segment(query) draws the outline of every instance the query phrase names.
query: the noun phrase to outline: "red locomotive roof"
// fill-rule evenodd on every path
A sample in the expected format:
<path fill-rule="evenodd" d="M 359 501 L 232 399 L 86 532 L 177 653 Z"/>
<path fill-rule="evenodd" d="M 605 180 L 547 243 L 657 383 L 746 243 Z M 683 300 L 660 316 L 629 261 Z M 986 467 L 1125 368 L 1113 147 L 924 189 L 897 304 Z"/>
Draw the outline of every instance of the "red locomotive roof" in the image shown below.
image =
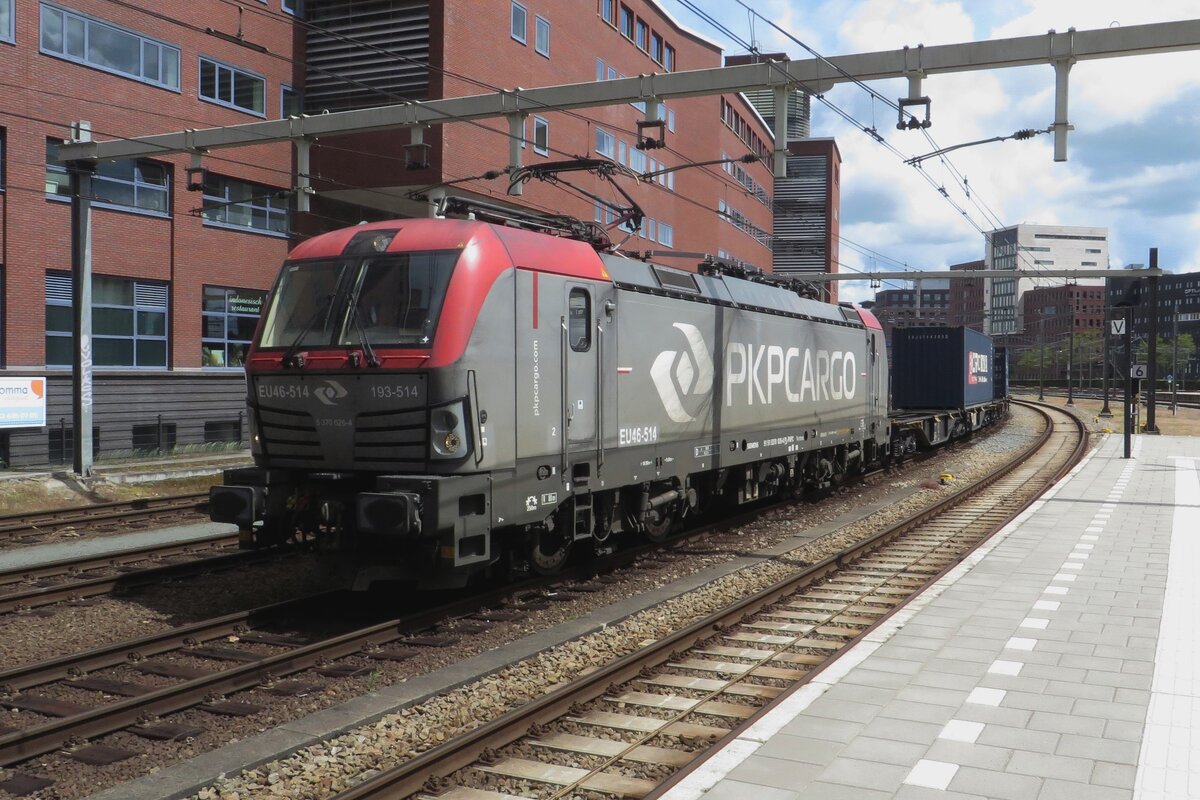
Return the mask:
<path fill-rule="evenodd" d="M 882 330 L 882 326 L 872 312 L 866 309 L 857 306 L 855 310 L 856 310 L 865 325 L 869 328 L 880 330 Z"/>
<path fill-rule="evenodd" d="M 336 257 L 341 254 L 352 237 L 366 230 L 398 230 L 387 252 L 461 249 L 468 252 L 472 247 L 482 248 L 490 256 L 486 266 L 498 274 L 513 266 L 593 280 L 610 280 L 595 250 L 584 242 L 521 229 L 468 220 L 423 218 L 419 219 L 402 219 L 364 224 L 323 234 L 298 245 L 288 257 L 293 260 Z M 497 243 L 507 251 L 507 259 L 491 247 Z M 476 274 L 477 279 L 485 276 Z"/>

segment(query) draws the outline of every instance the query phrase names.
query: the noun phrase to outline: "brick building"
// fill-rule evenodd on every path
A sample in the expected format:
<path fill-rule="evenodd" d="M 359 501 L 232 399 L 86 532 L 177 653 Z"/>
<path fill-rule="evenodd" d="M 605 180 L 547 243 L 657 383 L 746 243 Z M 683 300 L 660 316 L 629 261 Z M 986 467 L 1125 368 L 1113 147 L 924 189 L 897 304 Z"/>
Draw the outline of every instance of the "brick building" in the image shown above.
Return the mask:
<path fill-rule="evenodd" d="M 871 310 L 880 321 L 889 347 L 894 329 L 924 326 L 943 326 L 948 325 L 951 288 L 951 281 L 947 279 L 931 279 L 920 282 L 920 288 L 889 289 L 877 292 Z"/>
<path fill-rule="evenodd" d="M 720 66 L 718 45 L 683 27 L 650 0 L 604 0 L 567 6 L 547 0 L 367 0 L 157 3 L 147 8 L 115 0 L 0 0 L 0 280 L 0 378 L 47 377 L 47 426 L 0 430 L 0 459 L 14 465 L 70 460 L 71 279 L 68 176 L 54 158 L 74 119 L 90 121 L 94 138 L 102 140 L 346 109 L 668 71 Z M 158 445 L 241 440 L 244 385 L 240 363 L 264 298 L 289 247 L 306 235 L 367 219 L 428 214 L 429 204 L 409 194 L 437 194 L 445 182 L 459 182 L 448 191 L 593 219 L 611 219 L 611 213 L 590 199 L 533 181 L 519 198 L 508 197 L 506 178 L 466 180 L 509 163 L 509 123 L 434 125 L 416 148 L 404 131 L 331 138 L 313 144 L 314 203 L 311 214 L 294 214 L 292 149 L 282 144 L 219 151 L 204 157 L 205 176 L 189 181 L 190 159 L 178 156 L 101 164 L 94 182 L 92 225 L 96 444 L 101 455 Z M 609 157 L 643 173 L 701 160 L 771 151 L 769 130 L 744 97 L 698 97 L 666 105 L 664 149 L 635 148 L 642 109 L 627 105 L 573 112 L 523 108 L 523 162 L 529 164 L 581 155 Z M 724 254 L 752 264 L 770 266 L 771 177 L 768 165 L 743 164 L 741 176 L 717 166 L 667 173 L 626 187 L 648 217 L 626 249 Z M 608 186 L 582 174 L 574 183 L 604 197 L 617 197 Z M 662 257 L 665 262 L 689 269 L 697 259 Z"/>
<path fill-rule="evenodd" d="M 964 277 L 950 279 L 949 309 L 946 323 L 951 326 L 965 326 L 980 332 L 985 332 L 986 313 L 984 283 L 984 279 Z M 984 261 L 982 259 L 949 266 L 952 272 L 960 272 L 980 270 L 984 269 Z"/>
<path fill-rule="evenodd" d="M 1103 336 L 1105 286 L 1088 286 L 1069 284 L 1061 286 L 1032 288 L 1022 295 L 1022 312 L 1025 323 L 1026 340 L 1050 342 L 1056 342 L 1067 337 L 1073 327 L 1077 334 L 1086 331 L 1094 332 L 1099 336 Z"/>

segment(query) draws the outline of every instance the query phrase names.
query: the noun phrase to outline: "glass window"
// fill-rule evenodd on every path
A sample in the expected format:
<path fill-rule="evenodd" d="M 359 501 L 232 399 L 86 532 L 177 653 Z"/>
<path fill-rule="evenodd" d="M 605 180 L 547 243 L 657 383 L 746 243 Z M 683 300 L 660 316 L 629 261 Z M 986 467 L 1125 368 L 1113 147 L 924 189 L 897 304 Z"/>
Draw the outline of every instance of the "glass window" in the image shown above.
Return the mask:
<path fill-rule="evenodd" d="M 199 95 L 202 99 L 221 105 L 261 116 L 265 116 L 265 99 L 266 81 L 263 77 L 202 57 L 199 61 Z"/>
<path fill-rule="evenodd" d="M 241 181 L 207 172 L 203 195 L 203 206 L 202 215 L 206 224 L 287 236 L 289 221 L 287 193 L 277 188 Z"/>
<path fill-rule="evenodd" d="M 281 118 L 287 118 L 293 116 L 298 116 L 303 113 L 301 95 L 293 87 L 285 85 L 281 85 L 280 114 Z"/>
<path fill-rule="evenodd" d="M 533 117 L 534 151 L 541 155 L 549 155 L 548 134 L 548 122 L 542 118 L 535 116 Z"/>
<path fill-rule="evenodd" d="M 611 159 L 615 159 L 615 137 L 611 134 L 601 128 L 597 128 L 595 136 L 595 148 L 598 153 Z"/>
<path fill-rule="evenodd" d="M 13 9 L 15 0 L 0 0 L 0 40 L 13 42 L 14 36 L 14 16 Z"/>
<path fill-rule="evenodd" d="M 260 290 L 204 286 L 202 304 L 202 358 L 201 363 L 202 367 L 231 368 L 243 367 L 248 350 L 267 294 Z"/>
<path fill-rule="evenodd" d="M 620 7 L 620 32 L 629 39 L 633 39 L 634 33 L 634 15 L 632 10 L 627 6 L 623 4 Z"/>
<path fill-rule="evenodd" d="M 597 64 L 596 81 L 599 82 L 605 80 L 606 68 L 604 61 L 601 59 L 597 58 L 596 63 Z"/>
<path fill-rule="evenodd" d="M 167 284 L 95 275 L 92 289 L 93 362 L 97 367 L 162 368 L 167 367 Z M 47 272 L 46 279 L 46 365 L 51 366 L 71 366 L 74 350 L 72 333 L 73 317 L 71 312 L 72 276 L 68 273 Z"/>
<path fill-rule="evenodd" d="M 550 22 L 538 15 L 535 19 L 535 49 L 537 53 L 549 57 L 550 53 Z"/>
<path fill-rule="evenodd" d="M 40 39 L 42 52 L 142 82 L 175 90 L 179 90 L 179 48 L 107 23 L 47 4 L 41 4 Z M 12 24 L 12 0 L 0 0 L 0 38 L 4 38 L 6 7 L 10 39 Z"/>
<path fill-rule="evenodd" d="M 608 23 L 615 26 L 617 21 L 616 12 L 617 4 L 617 0 L 600 0 L 600 16 Z"/>
<path fill-rule="evenodd" d="M 375 346 L 431 347 L 446 290 L 460 251 L 419 251 L 366 257 L 356 256 L 333 261 L 312 261 L 285 265 L 263 323 L 260 347 L 357 345 L 365 341 Z"/>
<path fill-rule="evenodd" d="M 658 241 L 663 245 L 667 247 L 673 247 L 673 228 L 672 226 L 660 221 L 658 224 Z"/>
<path fill-rule="evenodd" d="M 646 50 L 648 46 L 648 42 L 649 26 L 643 21 L 638 18 L 636 28 L 636 43 L 639 48 Z"/>
<path fill-rule="evenodd" d="M 590 306 L 590 298 L 588 292 L 583 289 L 576 288 L 570 290 L 568 304 L 568 336 L 571 349 L 578 352 L 585 352 L 589 350 L 591 345 Z"/>
<path fill-rule="evenodd" d="M 650 42 L 650 54 L 653 60 L 659 63 L 663 63 L 663 48 L 664 42 L 661 36 L 656 33 L 651 33 Z"/>
<path fill-rule="evenodd" d="M 666 45 L 664 50 L 663 65 L 667 71 L 675 71 L 675 48 L 669 45 Z"/>
<path fill-rule="evenodd" d="M 303 0 L 281 0 L 281 7 L 283 11 L 298 17 L 303 17 L 304 13 L 304 4 Z"/>
<path fill-rule="evenodd" d="M 527 24 L 527 12 L 525 7 L 519 3 L 513 2 L 511 8 L 511 34 L 512 38 L 524 44 L 528 41 L 526 32 Z"/>

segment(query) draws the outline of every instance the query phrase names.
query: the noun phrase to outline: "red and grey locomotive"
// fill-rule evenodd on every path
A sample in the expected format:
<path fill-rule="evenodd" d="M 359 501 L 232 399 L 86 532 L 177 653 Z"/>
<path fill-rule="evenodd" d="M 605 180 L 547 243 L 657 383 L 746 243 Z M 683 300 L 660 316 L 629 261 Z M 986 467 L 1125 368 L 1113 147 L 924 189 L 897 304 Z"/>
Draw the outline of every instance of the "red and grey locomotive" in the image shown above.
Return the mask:
<path fill-rule="evenodd" d="M 888 373 L 882 329 L 869 311 L 811 300 L 788 287 L 716 270 L 693 273 L 607 252 L 579 239 L 473 220 L 406 219 L 337 230 L 299 244 L 282 268 L 245 365 L 255 467 L 230 471 L 211 493 L 211 518 L 240 525 L 246 544 L 272 544 L 303 532 L 323 546 L 355 552 L 360 585 L 376 579 L 400 578 L 449 587 L 510 562 L 548 573 L 560 567 L 573 548 L 605 549 L 614 535 L 665 536 L 676 521 L 722 499 L 744 502 L 790 490 L 825 487 L 887 455 L 893 441 L 887 401 Z"/>

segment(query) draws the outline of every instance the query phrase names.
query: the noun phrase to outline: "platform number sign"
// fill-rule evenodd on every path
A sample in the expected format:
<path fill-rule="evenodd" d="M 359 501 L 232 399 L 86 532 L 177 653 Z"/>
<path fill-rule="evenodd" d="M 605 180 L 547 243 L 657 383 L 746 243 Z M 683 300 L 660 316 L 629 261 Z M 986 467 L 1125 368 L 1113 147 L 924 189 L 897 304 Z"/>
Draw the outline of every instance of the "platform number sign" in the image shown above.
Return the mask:
<path fill-rule="evenodd" d="M 1112 335 L 1123 335 L 1125 331 L 1126 320 L 1111 320 L 1110 323 Z"/>
<path fill-rule="evenodd" d="M 1147 376 L 1147 365 L 1143 364 L 1136 364 L 1130 366 L 1130 377 L 1136 379 L 1145 379 Z"/>

